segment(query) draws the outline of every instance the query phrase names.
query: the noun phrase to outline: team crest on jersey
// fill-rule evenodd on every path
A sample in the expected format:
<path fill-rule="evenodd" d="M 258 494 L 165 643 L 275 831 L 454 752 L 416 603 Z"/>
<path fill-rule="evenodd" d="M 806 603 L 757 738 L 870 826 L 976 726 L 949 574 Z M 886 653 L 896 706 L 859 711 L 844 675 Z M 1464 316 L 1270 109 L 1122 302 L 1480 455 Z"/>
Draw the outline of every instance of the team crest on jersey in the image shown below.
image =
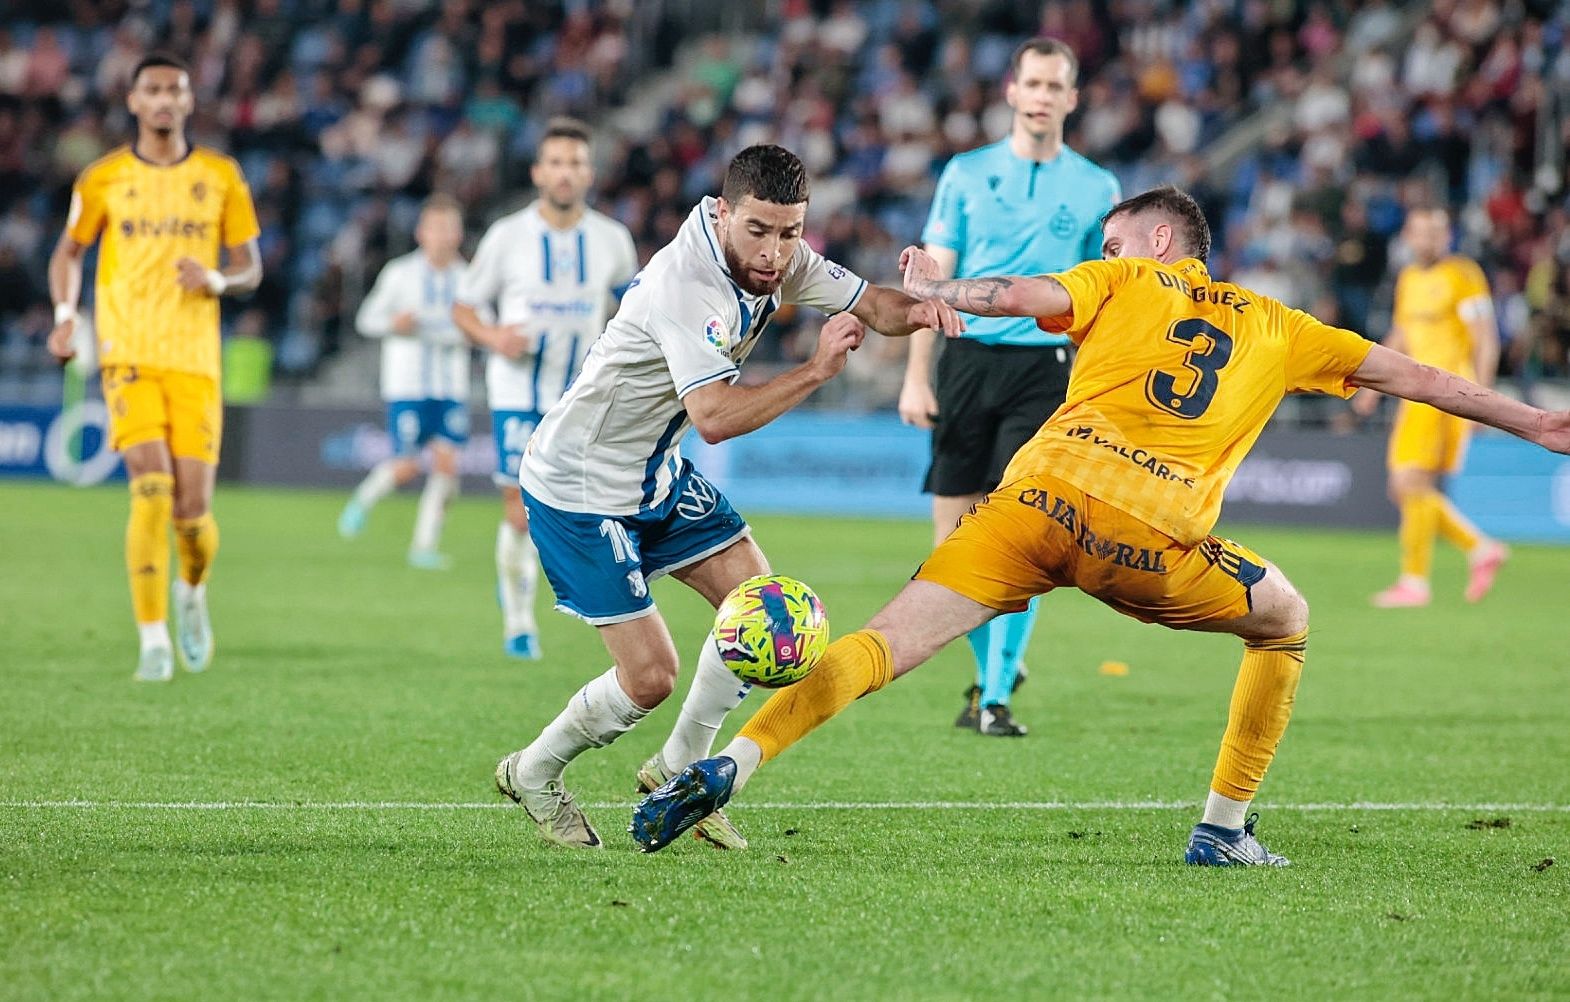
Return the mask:
<path fill-rule="evenodd" d="M 191 192 L 191 198 L 197 202 L 204 201 L 207 191 L 207 187 L 204 181 L 197 181 L 192 185 Z"/>
<path fill-rule="evenodd" d="M 1059 209 L 1052 218 L 1049 225 L 1054 236 L 1065 239 L 1071 237 L 1077 230 L 1077 217 L 1064 205 L 1060 205 Z"/>
<path fill-rule="evenodd" d="M 706 341 L 718 351 L 724 352 L 728 349 L 729 340 L 722 319 L 718 316 L 712 316 L 705 321 L 704 336 Z"/>

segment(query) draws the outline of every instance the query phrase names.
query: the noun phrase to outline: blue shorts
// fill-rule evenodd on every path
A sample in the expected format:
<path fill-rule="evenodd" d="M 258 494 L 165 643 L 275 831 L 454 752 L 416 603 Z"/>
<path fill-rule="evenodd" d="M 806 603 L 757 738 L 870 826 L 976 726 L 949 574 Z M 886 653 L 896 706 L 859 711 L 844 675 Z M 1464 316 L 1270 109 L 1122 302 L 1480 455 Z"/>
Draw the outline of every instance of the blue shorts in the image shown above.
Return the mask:
<path fill-rule="evenodd" d="M 493 475 L 494 482 L 500 487 L 518 487 L 520 464 L 527 444 L 542 416 L 539 411 L 493 410 L 492 419 L 493 436 L 497 454 L 497 467 Z"/>
<path fill-rule="evenodd" d="M 655 611 L 647 583 L 662 575 L 697 562 L 750 535 L 749 527 L 725 497 L 684 460 L 669 495 L 655 508 L 632 515 L 608 515 L 568 512 L 553 508 L 523 492 L 531 536 L 538 550 L 541 565 L 556 595 L 556 608 L 596 626 L 636 619 Z"/>
<path fill-rule="evenodd" d="M 455 445 L 463 445 L 467 440 L 469 428 L 469 417 L 466 405 L 460 401 L 436 399 L 391 401 L 387 405 L 388 433 L 393 445 L 394 454 L 400 457 L 414 456 L 433 439 L 439 439 Z"/>

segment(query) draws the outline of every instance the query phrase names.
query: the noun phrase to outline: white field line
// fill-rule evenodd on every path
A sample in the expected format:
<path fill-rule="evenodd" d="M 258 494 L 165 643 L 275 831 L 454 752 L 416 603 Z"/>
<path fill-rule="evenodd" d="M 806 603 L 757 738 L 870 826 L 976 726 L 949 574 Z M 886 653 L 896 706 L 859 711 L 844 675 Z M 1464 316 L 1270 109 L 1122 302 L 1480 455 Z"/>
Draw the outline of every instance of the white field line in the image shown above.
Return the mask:
<path fill-rule="evenodd" d="M 301 812 L 454 811 L 503 810 L 514 806 L 502 800 L 477 802 L 358 801 L 176 801 L 0 800 L 0 809 L 39 810 L 262 811 Z M 805 811 L 810 810 L 885 811 L 1120 811 L 1198 809 L 1202 805 L 1196 801 L 1133 800 L 1129 801 L 897 801 L 738 802 L 735 806 L 743 810 Z M 1534 803 L 1416 802 L 1362 802 L 1270 803 L 1260 805 L 1267 810 L 1314 812 L 1464 812 L 1570 813 L 1570 804 Z M 586 803 L 589 809 L 631 809 L 633 801 Z"/>

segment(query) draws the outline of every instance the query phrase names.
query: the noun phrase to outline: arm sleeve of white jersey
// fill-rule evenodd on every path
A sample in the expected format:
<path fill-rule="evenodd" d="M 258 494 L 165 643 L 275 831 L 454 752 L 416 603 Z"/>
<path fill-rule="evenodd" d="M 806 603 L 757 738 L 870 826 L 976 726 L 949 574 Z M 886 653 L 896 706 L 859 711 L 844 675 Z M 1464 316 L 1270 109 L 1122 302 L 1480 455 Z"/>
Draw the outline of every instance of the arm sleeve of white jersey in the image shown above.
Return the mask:
<path fill-rule="evenodd" d="M 396 274 L 398 270 L 396 262 L 389 262 L 379 274 L 370 292 L 362 301 L 356 316 L 356 328 L 361 335 L 368 337 L 385 337 L 393 333 L 391 320 L 397 311 L 396 302 L 398 283 Z"/>
<path fill-rule="evenodd" d="M 688 291 L 678 299 L 674 297 L 650 309 L 648 329 L 665 358 L 678 398 L 702 386 L 722 380 L 735 381 L 740 370 L 728 353 L 738 325 L 734 307 L 728 309 L 710 297 Z"/>
<path fill-rule="evenodd" d="M 504 258 L 503 238 L 499 231 L 500 227 L 493 226 L 482 238 L 471 261 L 465 269 L 459 281 L 455 295 L 455 301 L 476 309 L 492 306 L 500 295 L 502 282 L 501 265 Z"/>
<path fill-rule="evenodd" d="M 781 301 L 813 307 L 829 314 L 833 314 L 850 310 L 860 298 L 867 286 L 867 282 L 847 268 L 820 255 L 803 241 L 799 243 L 781 287 Z"/>
<path fill-rule="evenodd" d="M 623 296 L 638 271 L 638 262 L 635 242 L 626 226 L 617 226 L 616 231 L 617 268 L 612 277 L 611 286 L 611 293 L 618 300 Z"/>

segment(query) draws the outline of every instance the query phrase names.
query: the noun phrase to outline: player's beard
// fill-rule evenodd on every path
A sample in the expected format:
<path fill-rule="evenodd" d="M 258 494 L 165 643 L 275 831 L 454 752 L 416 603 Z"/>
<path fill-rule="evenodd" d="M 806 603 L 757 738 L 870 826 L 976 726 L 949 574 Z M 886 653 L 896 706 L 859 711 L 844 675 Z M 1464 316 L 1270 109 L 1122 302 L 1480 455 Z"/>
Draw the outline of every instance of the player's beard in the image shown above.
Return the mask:
<path fill-rule="evenodd" d="M 571 213 L 583 204 L 582 198 L 575 196 L 563 200 L 547 192 L 544 197 L 554 211 L 565 214 Z"/>
<path fill-rule="evenodd" d="M 767 283 L 759 282 L 751 277 L 751 273 L 745 264 L 736 253 L 729 240 L 722 236 L 721 241 L 721 248 L 732 279 L 744 292 L 754 296 L 771 296 L 779 290 L 783 282 L 784 270 L 779 270 L 774 281 Z"/>

